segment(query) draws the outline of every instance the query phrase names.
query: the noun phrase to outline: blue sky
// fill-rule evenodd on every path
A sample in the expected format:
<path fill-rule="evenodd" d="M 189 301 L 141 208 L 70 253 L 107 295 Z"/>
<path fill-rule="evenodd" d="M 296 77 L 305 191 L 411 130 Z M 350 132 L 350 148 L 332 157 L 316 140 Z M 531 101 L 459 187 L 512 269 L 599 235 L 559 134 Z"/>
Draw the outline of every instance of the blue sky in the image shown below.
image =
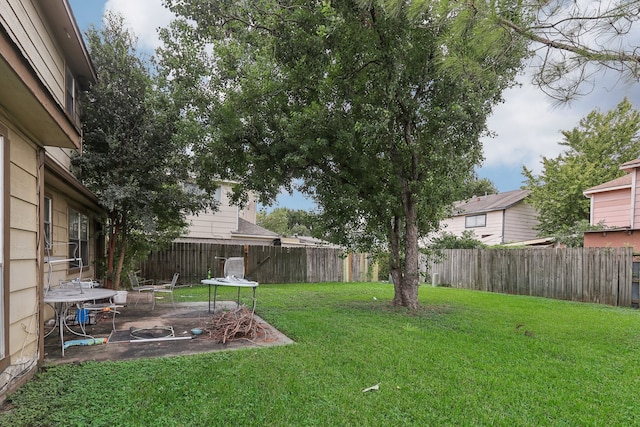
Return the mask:
<path fill-rule="evenodd" d="M 561 130 L 570 130 L 578 125 L 579 120 L 595 109 L 605 112 L 615 107 L 626 95 L 636 108 L 640 110 L 640 92 L 637 85 L 622 84 L 615 73 L 604 74 L 594 85 L 591 92 L 570 104 L 558 106 L 530 82 L 530 75 L 526 73 L 519 78 L 521 86 L 509 90 L 504 93 L 505 102 L 497 106 L 488 122 L 489 129 L 498 136 L 483 139 L 485 162 L 478 170 L 478 175 L 483 178 L 489 178 L 501 192 L 517 189 L 523 184 L 522 169 L 524 165 L 536 173 L 540 172 L 542 156 L 553 158 L 561 152 L 562 148 L 559 144 L 562 140 Z M 140 48 L 152 50 L 159 44 L 155 29 L 167 25 L 172 16 L 162 6 L 162 0 L 68 0 L 82 32 L 92 23 L 99 27 L 105 8 L 119 12 L 139 39 Z M 292 195 L 282 194 L 278 199 L 276 207 L 308 210 L 314 206 L 313 202 L 297 194 Z"/>

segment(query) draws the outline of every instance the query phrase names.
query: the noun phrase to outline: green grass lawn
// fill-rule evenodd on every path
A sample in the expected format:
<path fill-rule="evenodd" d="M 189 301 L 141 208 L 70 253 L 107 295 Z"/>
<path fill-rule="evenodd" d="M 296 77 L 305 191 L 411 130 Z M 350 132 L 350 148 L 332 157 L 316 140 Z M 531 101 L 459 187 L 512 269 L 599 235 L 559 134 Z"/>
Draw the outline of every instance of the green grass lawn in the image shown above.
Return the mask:
<path fill-rule="evenodd" d="M 0 425 L 12 426 L 123 425 L 178 426 L 249 425 L 264 426 L 396 426 L 400 425 L 593 426 L 640 425 L 637 396 L 640 391 L 640 314 L 637 310 L 428 286 L 420 288 L 421 309 L 414 313 L 390 306 L 394 288 L 386 283 L 263 285 L 258 290 L 258 314 L 295 341 L 294 345 L 163 359 L 71 365 L 48 368 L 10 398 L 13 409 L 0 415 Z M 179 289 L 178 300 L 207 300 L 207 287 Z M 378 384 L 380 389 L 363 393 L 363 389 Z"/>

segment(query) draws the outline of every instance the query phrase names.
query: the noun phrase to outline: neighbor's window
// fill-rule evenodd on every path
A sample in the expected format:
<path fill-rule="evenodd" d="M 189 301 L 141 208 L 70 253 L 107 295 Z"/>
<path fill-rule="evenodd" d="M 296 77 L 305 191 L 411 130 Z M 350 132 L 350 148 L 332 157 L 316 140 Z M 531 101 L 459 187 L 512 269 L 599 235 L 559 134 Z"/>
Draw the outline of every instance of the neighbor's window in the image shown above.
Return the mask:
<path fill-rule="evenodd" d="M 477 215 L 469 216 L 465 217 L 465 227 L 468 228 L 478 227 L 482 227 L 486 226 L 486 214 L 480 214 L 482 215 Z"/>
<path fill-rule="evenodd" d="M 89 267 L 89 224 L 88 217 L 85 215 L 72 209 L 69 209 L 69 258 L 76 258 L 76 260 L 69 262 L 69 268 L 78 268 L 82 265 L 84 267 Z"/>
<path fill-rule="evenodd" d="M 45 196 L 44 201 L 44 230 L 45 250 L 50 250 L 52 247 L 52 199 Z"/>

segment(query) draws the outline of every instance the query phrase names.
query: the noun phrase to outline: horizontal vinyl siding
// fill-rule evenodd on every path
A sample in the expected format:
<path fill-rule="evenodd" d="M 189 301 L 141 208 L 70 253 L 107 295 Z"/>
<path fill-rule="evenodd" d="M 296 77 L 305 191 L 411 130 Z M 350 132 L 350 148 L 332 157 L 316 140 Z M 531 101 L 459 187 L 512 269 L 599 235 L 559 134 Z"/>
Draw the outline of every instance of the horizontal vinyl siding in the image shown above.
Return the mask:
<path fill-rule="evenodd" d="M 253 224 L 256 224 L 257 216 L 257 205 L 254 194 L 250 193 L 249 196 L 249 201 L 245 207 L 238 213 L 239 218 L 241 218 Z"/>
<path fill-rule="evenodd" d="M 520 242 L 537 238 L 537 230 L 535 229 L 539 223 L 535 209 L 531 205 L 524 203 L 519 203 L 507 209 L 505 213 L 505 223 L 503 243 Z"/>
<path fill-rule="evenodd" d="M 51 256 L 59 258 L 67 258 L 69 253 L 69 209 L 73 209 L 89 218 L 89 257 L 90 265 L 83 266 L 82 279 L 101 279 L 95 274 L 96 246 L 95 213 L 70 199 L 68 195 L 47 184 L 45 191 L 46 196 L 51 198 L 52 202 L 52 241 L 53 245 L 50 251 Z M 61 280 L 69 280 L 78 277 L 78 270 L 69 270 L 67 262 L 46 265 L 44 281 L 46 286 L 48 279 L 52 286 L 58 286 Z"/>
<path fill-rule="evenodd" d="M 64 59 L 47 26 L 43 21 L 42 13 L 33 0 L 0 0 L 0 18 L 3 24 L 8 31 L 12 39 L 19 47 L 44 84 L 56 99 L 60 105 L 64 107 L 65 69 Z"/>
<path fill-rule="evenodd" d="M 477 227 L 465 228 L 465 216 L 459 216 L 447 219 L 441 222 L 442 227 L 441 232 L 448 232 L 460 237 L 465 230 L 471 231 L 475 236 L 475 238 L 488 245 L 492 245 L 501 243 L 502 233 L 502 211 L 486 212 L 486 226 L 482 227 Z M 469 215 L 470 216 L 474 216 L 477 214 Z"/>
<path fill-rule="evenodd" d="M 232 189 L 227 185 L 223 185 L 220 194 L 221 199 L 219 209 L 214 214 L 207 210 L 196 215 L 190 215 L 186 217 L 190 225 L 187 237 L 191 238 L 230 239 L 232 231 L 237 231 L 238 227 L 238 208 L 235 206 L 230 206 L 230 202 L 228 194 Z"/>
<path fill-rule="evenodd" d="M 487 213 L 486 223 L 486 227 L 476 227 L 466 229 L 473 231 L 480 241 L 488 245 L 493 245 L 502 243 L 502 226 L 503 218 L 502 211 L 493 211 Z"/>
<path fill-rule="evenodd" d="M 465 229 L 465 221 L 464 217 L 454 217 L 446 219 L 441 222 L 441 232 L 446 232 L 451 233 L 457 236 L 461 236 L 462 233 Z"/>
<path fill-rule="evenodd" d="M 37 292 L 38 286 L 38 258 L 39 240 L 38 208 L 38 189 L 37 150 L 35 145 L 9 129 L 10 156 L 10 236 L 9 259 L 10 278 L 9 289 L 9 351 L 13 363 L 35 356 L 37 349 L 37 338 L 38 308 Z"/>
<path fill-rule="evenodd" d="M 48 156 L 53 159 L 61 166 L 66 170 L 70 170 L 71 166 L 71 156 L 78 150 L 65 148 L 53 147 L 49 146 L 47 149 Z"/>
<path fill-rule="evenodd" d="M 231 231 L 237 230 L 237 209 L 228 207 L 226 208 L 222 207 L 219 211 L 214 214 L 208 211 L 201 213 L 196 216 L 188 216 L 187 220 L 190 224 L 188 237 L 193 238 L 204 238 L 227 239 L 231 238 Z"/>
<path fill-rule="evenodd" d="M 630 224 L 630 203 L 631 189 L 621 189 L 606 192 L 593 194 L 593 211 L 592 216 L 594 225 L 604 221 L 605 225 L 613 227 L 628 227 Z"/>

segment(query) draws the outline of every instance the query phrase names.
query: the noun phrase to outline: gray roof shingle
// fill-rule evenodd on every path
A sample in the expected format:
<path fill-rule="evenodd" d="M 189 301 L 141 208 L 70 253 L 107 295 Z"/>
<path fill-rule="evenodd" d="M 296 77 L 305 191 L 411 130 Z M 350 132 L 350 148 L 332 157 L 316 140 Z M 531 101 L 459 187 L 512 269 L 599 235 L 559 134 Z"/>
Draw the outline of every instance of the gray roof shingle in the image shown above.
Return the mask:
<path fill-rule="evenodd" d="M 529 195 L 530 191 L 528 190 L 514 190 L 493 195 L 475 196 L 467 201 L 459 201 L 454 203 L 454 208 L 453 215 L 456 216 L 477 213 L 489 212 L 499 210 L 503 210 L 512 206 L 524 200 Z"/>

